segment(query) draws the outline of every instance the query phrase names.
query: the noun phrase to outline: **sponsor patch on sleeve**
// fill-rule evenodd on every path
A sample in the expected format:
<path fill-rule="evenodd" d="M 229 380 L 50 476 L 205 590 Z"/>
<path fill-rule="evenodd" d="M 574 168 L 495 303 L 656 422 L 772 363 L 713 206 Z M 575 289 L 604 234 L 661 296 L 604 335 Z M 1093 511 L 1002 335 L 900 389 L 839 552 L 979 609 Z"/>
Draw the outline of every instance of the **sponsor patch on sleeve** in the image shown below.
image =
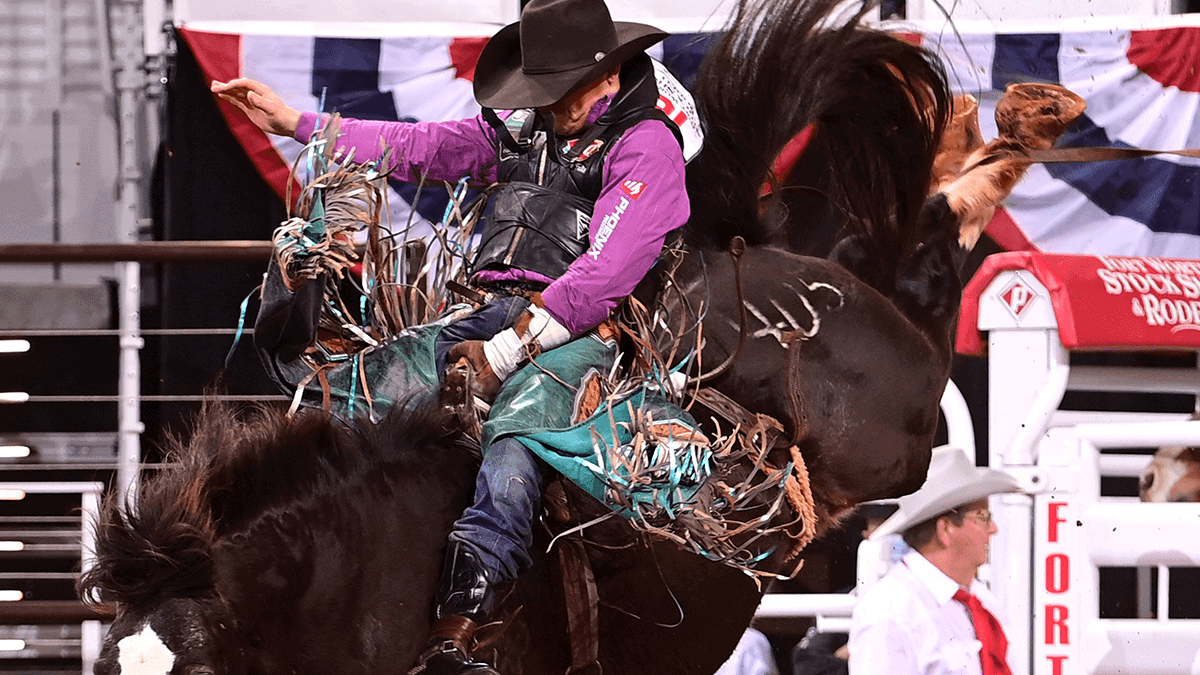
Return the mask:
<path fill-rule="evenodd" d="M 637 200 L 644 190 L 647 185 L 643 182 L 631 180 L 626 180 L 621 183 L 621 188 L 632 200 Z"/>

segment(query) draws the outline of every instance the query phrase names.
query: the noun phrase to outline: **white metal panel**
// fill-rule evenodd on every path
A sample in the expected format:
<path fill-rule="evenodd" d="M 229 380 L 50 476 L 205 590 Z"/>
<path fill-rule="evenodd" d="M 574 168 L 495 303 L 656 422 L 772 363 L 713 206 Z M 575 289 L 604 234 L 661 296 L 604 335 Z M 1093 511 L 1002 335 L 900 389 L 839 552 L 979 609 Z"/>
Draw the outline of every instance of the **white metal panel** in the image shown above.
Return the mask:
<path fill-rule="evenodd" d="M 766 594 L 763 599 L 756 613 L 757 618 L 787 618 L 805 616 L 833 616 L 850 617 L 857 600 L 856 596 L 849 594 Z"/>
<path fill-rule="evenodd" d="M 1178 421 L 1174 422 L 1138 422 L 1103 424 L 1080 424 L 1075 429 L 1080 437 L 1088 440 L 1098 448 L 1155 448 L 1165 445 L 1200 445 L 1200 421 Z"/>
<path fill-rule="evenodd" d="M 1190 420 L 1192 416 L 1188 413 L 1154 413 L 1110 411 L 1070 411 L 1058 410 L 1051 416 L 1050 427 L 1065 427 L 1083 424 L 1106 423 L 1146 422 L 1177 422 Z"/>
<path fill-rule="evenodd" d="M 1016 329 L 1057 328 L 1057 322 L 1049 292 L 1033 273 L 1025 270 L 1009 270 L 998 273 L 981 294 L 979 298 L 978 328 L 982 331 L 997 329 Z"/>
<path fill-rule="evenodd" d="M 970 409 L 961 391 L 951 379 L 947 385 L 940 402 L 940 408 L 948 430 L 948 444 L 961 449 L 972 459 L 976 459 L 976 452 L 973 422 L 970 415 Z"/>
<path fill-rule="evenodd" d="M 1152 459 L 1152 455 L 1110 454 L 1100 455 L 1099 463 L 1102 476 L 1129 477 L 1139 477 Z"/>
<path fill-rule="evenodd" d="M 1200 620 L 1174 620 L 1167 622 L 1128 619 L 1124 620 L 1097 620 L 1088 625 L 1083 633 L 1084 656 L 1088 670 L 1096 675 L 1188 675 L 1200 649 Z"/>
<path fill-rule="evenodd" d="M 1068 382 L 1068 389 L 1075 390 L 1143 392 L 1174 392 L 1200 395 L 1200 371 L 1195 368 L 1150 368 L 1094 366 L 1076 366 L 1072 368 Z"/>
<path fill-rule="evenodd" d="M 1089 556 L 1093 563 L 1099 566 L 1132 566 L 1165 564 L 1171 566 L 1200 566 L 1200 504 L 1168 503 L 1113 503 L 1102 501 L 1085 508 L 1082 518 Z"/>

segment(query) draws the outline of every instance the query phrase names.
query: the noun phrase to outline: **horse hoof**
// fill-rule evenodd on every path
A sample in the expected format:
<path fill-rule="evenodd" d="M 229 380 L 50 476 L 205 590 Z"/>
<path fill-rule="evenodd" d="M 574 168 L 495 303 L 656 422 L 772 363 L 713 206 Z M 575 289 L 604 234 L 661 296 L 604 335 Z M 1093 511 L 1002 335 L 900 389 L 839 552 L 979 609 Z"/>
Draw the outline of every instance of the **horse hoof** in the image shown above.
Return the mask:
<path fill-rule="evenodd" d="M 1039 83 L 1016 83 L 1009 85 L 997 104 L 995 116 L 999 139 L 1013 139 L 1022 149 L 1029 150 L 1050 148 L 1064 131 L 1086 111 L 1086 101 L 1077 94 L 1059 85 Z"/>

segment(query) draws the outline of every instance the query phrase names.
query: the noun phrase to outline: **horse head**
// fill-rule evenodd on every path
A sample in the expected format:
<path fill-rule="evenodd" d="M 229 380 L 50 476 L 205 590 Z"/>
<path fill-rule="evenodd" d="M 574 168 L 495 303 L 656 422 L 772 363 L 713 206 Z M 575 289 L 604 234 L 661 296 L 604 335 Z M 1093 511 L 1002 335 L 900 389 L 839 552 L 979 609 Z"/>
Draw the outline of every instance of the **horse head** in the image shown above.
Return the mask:
<path fill-rule="evenodd" d="M 235 622 L 216 591 L 215 547 L 221 533 L 213 514 L 211 494 L 212 462 L 205 443 L 222 442 L 211 424 L 207 433 L 197 435 L 191 445 L 175 444 L 168 467 L 140 485 L 136 505 L 109 498 L 96 525 L 95 563 L 80 579 L 80 594 L 87 602 L 115 607 L 118 613 L 108 633 L 94 671 L 98 675 L 147 675 L 188 674 L 237 675 L 244 671 L 230 655 L 241 651 Z M 209 409 L 212 416 L 226 412 Z"/>
<path fill-rule="evenodd" d="M 241 675 L 248 671 L 241 656 L 245 651 L 245 639 L 227 608 L 216 596 L 203 597 L 180 597 L 160 599 L 144 607 L 121 607 L 117 617 L 111 626 L 94 669 L 95 675 Z"/>

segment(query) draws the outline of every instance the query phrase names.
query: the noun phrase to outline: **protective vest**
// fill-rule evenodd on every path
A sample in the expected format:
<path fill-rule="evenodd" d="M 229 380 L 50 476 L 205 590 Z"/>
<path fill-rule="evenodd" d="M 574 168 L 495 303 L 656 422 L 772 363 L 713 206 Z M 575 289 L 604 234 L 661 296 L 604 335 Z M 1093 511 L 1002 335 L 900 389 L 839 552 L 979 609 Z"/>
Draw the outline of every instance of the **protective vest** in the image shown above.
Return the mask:
<path fill-rule="evenodd" d="M 595 203 L 603 187 L 603 166 L 610 149 L 628 128 L 646 119 L 660 119 L 680 138 L 678 127 L 657 108 L 658 90 L 650 58 L 644 54 L 625 64 L 620 75 L 621 88 L 607 110 L 578 140 L 560 143 L 538 112 L 532 109 L 516 110 L 503 122 L 492 110 L 484 109 L 484 118 L 495 128 L 498 138 L 498 185 L 491 197 L 477 256 L 470 268 L 471 275 L 482 270 L 515 268 L 557 279 L 589 246 L 588 228 Z"/>

